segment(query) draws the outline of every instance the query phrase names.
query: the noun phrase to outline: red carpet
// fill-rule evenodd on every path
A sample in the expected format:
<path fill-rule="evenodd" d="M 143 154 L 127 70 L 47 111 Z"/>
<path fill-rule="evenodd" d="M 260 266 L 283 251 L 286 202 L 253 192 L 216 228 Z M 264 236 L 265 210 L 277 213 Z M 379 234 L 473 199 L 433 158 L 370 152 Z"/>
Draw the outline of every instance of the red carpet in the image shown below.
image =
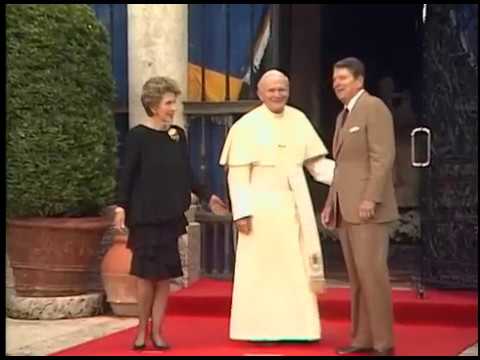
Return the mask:
<path fill-rule="evenodd" d="M 51 355 L 101 355 L 116 356 L 139 355 L 151 356 L 166 355 L 333 355 L 335 347 L 347 344 L 349 339 L 349 290 L 344 288 L 329 289 L 327 294 L 320 296 L 319 303 L 321 313 L 323 337 L 319 343 L 283 343 L 272 345 L 228 340 L 228 319 L 231 297 L 231 282 L 203 279 L 190 288 L 171 295 L 164 326 L 165 337 L 173 347 L 168 351 L 157 351 L 148 343 L 147 349 L 141 352 L 129 350 L 135 333 L 134 327 Z M 393 294 L 395 319 L 396 355 L 428 355 L 432 356 L 455 355 L 477 341 L 477 292 L 463 291 L 447 291 L 427 290 L 425 299 L 416 299 L 414 291 L 404 290 L 395 290 Z"/>

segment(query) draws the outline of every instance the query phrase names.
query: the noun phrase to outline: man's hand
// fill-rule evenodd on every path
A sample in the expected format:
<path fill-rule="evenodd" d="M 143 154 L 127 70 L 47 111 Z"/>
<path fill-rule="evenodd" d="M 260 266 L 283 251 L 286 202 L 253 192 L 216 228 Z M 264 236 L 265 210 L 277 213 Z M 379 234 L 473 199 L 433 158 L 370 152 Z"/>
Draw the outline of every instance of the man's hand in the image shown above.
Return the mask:
<path fill-rule="evenodd" d="M 121 230 L 125 230 L 125 213 L 124 209 L 120 207 L 116 207 L 116 208 L 114 211 L 113 227 L 116 229 Z"/>
<path fill-rule="evenodd" d="M 333 215 L 332 212 L 332 208 L 333 207 L 326 205 L 322 211 L 321 216 L 321 220 L 322 224 L 325 228 L 330 229 L 333 227 L 332 220 Z"/>
<path fill-rule="evenodd" d="M 225 215 L 229 214 L 229 211 L 227 206 L 222 200 L 222 199 L 217 196 L 213 194 L 210 198 L 209 201 L 209 207 L 214 214 L 219 215 Z"/>
<path fill-rule="evenodd" d="M 252 229 L 251 218 L 252 217 L 247 217 L 235 221 L 235 223 L 237 230 L 241 233 L 246 234 L 244 235 L 249 235 Z"/>
<path fill-rule="evenodd" d="M 375 213 L 375 209 L 376 205 L 375 202 L 368 200 L 363 200 L 359 207 L 359 216 L 362 221 L 366 221 L 374 217 Z"/>

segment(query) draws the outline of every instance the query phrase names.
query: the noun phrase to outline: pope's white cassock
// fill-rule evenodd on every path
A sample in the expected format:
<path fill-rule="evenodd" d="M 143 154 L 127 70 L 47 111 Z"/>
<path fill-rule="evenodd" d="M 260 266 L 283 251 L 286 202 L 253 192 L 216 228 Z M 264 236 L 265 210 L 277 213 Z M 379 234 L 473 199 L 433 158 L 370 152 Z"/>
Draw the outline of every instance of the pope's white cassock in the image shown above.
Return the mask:
<path fill-rule="evenodd" d="M 316 295 L 311 286 L 311 279 L 324 280 L 323 259 L 311 200 L 303 170 L 304 164 L 316 180 L 329 184 L 333 176 L 334 162 L 324 157 L 317 161 L 305 163 L 307 159 L 327 154 L 327 150 L 307 118 L 301 111 L 289 106 L 280 114 L 271 112 L 264 104 L 245 115 L 234 124 L 228 134 L 220 159 L 220 164 L 227 167 L 232 211 L 234 220 L 252 216 L 252 230 L 249 235 L 239 233 L 237 248 L 230 325 L 230 339 L 267 341 L 288 340 L 317 340 L 321 338 L 321 329 Z"/>

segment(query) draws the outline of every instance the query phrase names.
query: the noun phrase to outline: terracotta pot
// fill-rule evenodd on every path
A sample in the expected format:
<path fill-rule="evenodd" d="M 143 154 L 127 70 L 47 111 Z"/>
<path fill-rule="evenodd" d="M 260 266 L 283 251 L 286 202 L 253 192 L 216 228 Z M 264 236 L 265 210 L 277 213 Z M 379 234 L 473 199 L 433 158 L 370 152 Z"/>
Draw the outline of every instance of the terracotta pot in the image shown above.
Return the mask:
<path fill-rule="evenodd" d="M 73 296 L 89 292 L 89 276 L 92 271 L 95 260 L 98 255 L 102 238 L 111 223 L 108 219 L 101 217 L 95 218 L 35 218 L 13 219 L 7 220 L 7 249 L 11 266 L 13 271 L 16 292 L 18 296 L 37 297 Z"/>
<path fill-rule="evenodd" d="M 127 233 L 116 230 L 114 230 L 112 245 L 105 255 L 102 262 L 101 267 L 102 278 L 108 302 L 110 303 L 113 313 L 119 316 L 137 316 L 136 284 L 136 278 L 129 274 L 131 262 L 132 254 L 131 250 L 127 248 Z"/>

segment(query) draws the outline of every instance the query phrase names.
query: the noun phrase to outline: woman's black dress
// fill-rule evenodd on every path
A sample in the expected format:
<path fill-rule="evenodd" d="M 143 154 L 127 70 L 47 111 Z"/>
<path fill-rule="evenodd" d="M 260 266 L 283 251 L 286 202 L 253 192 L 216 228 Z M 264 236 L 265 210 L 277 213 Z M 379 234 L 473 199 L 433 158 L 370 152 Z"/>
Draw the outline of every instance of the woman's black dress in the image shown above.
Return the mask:
<path fill-rule="evenodd" d="M 207 189 L 199 185 L 194 179 L 190 164 L 186 139 L 184 131 L 180 127 L 172 126 L 176 133 L 169 135 L 174 130 L 166 131 L 156 130 L 143 125 L 138 125 L 130 130 L 127 136 L 124 165 L 121 172 L 118 190 L 117 205 L 125 208 L 126 218 L 126 224 L 129 229 L 129 234 L 127 246 L 132 250 L 133 254 L 130 273 L 141 278 L 156 280 L 162 280 L 182 276 L 182 267 L 178 247 L 178 237 L 186 232 L 187 221 L 184 214 L 190 205 L 190 192 L 194 192 L 202 199 L 207 199 L 210 195 Z"/>

